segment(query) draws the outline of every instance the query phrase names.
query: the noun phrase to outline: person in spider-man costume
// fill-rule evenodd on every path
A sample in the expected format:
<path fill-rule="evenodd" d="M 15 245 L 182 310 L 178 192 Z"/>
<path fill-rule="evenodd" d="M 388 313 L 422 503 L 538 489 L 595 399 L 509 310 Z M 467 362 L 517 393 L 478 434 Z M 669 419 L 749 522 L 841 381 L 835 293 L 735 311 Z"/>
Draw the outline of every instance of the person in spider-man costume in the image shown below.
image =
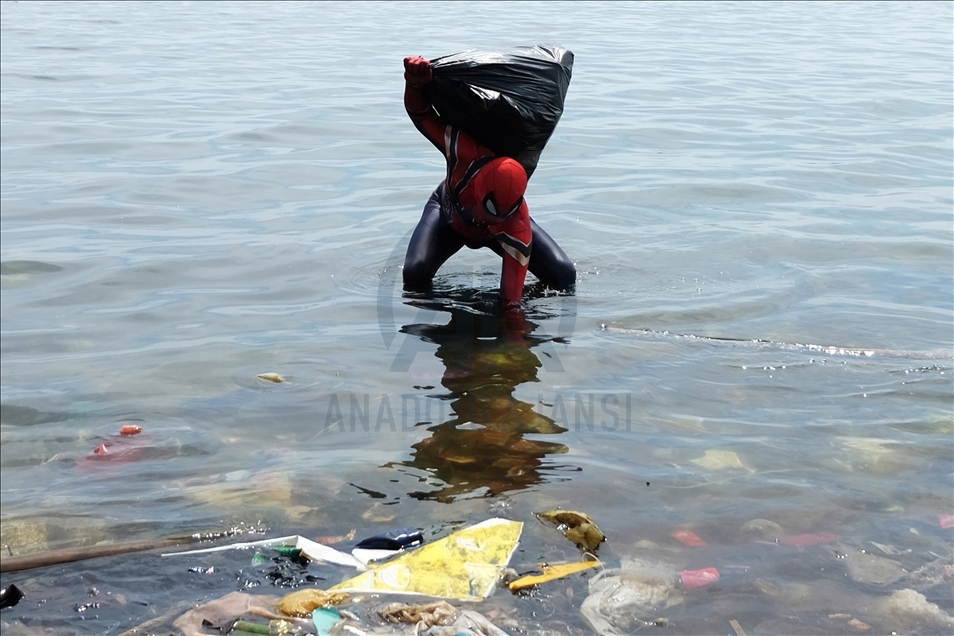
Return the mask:
<path fill-rule="evenodd" d="M 446 177 L 430 197 L 411 239 L 405 259 L 403 274 L 405 288 L 411 290 L 428 290 L 437 271 L 446 260 L 464 246 L 474 249 L 489 247 L 503 258 L 501 282 L 501 303 L 504 309 L 519 309 L 527 269 L 547 286 L 560 291 L 572 288 L 576 277 L 575 266 L 554 240 L 531 219 L 524 197 L 528 177 L 522 165 L 512 158 L 499 156 L 465 132 L 444 122 L 433 109 L 423 88 L 432 78 L 432 68 L 429 61 L 421 57 L 407 57 L 404 61 L 406 83 L 404 101 L 408 115 L 421 133 L 445 155 L 447 162 Z"/>

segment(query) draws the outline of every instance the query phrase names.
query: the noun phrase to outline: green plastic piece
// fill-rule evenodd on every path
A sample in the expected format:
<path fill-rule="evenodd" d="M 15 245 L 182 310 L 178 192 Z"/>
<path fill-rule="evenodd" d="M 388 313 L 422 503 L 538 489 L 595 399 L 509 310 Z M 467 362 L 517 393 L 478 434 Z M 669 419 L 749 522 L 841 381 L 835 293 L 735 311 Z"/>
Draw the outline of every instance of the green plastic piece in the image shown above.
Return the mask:
<path fill-rule="evenodd" d="M 270 634 L 270 629 L 268 624 L 263 624 L 255 623 L 248 621 L 240 620 L 235 622 L 230 633 L 238 631 L 242 632 L 258 634 Z"/>

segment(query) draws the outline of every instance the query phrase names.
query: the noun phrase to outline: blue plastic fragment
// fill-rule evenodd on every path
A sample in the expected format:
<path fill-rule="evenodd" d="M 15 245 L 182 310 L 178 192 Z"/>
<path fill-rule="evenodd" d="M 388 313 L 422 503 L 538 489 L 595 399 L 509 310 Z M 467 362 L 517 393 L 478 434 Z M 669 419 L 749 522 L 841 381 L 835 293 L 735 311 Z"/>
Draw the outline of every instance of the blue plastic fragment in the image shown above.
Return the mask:
<path fill-rule="evenodd" d="M 317 632 L 318 636 L 331 636 L 334 627 L 343 620 L 337 608 L 331 607 L 325 607 L 323 608 L 318 608 L 314 610 L 312 616 Z"/>

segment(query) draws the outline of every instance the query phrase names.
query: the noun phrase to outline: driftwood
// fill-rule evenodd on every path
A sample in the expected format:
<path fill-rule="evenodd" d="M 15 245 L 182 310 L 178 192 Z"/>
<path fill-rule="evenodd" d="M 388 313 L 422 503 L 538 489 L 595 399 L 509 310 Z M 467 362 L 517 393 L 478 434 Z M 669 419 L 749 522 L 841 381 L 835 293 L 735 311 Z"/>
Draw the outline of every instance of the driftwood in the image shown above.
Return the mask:
<path fill-rule="evenodd" d="M 193 535 L 180 535 L 148 540 L 52 550 L 21 556 L 10 556 L 0 555 L 0 572 L 11 572 L 27 570 L 96 558 L 136 552 L 141 552 L 159 548 L 166 548 L 198 542 L 201 538 Z"/>

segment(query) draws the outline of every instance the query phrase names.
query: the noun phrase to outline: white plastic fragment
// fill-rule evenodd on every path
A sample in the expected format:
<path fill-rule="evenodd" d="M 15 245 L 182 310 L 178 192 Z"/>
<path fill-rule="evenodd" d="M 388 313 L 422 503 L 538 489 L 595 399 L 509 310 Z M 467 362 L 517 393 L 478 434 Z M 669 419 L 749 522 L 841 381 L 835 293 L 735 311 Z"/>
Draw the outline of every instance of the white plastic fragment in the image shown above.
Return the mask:
<path fill-rule="evenodd" d="M 365 565 L 355 557 L 298 535 L 241 543 L 196 550 L 162 554 L 162 556 L 172 556 L 189 555 L 216 552 L 235 549 L 245 549 L 257 547 L 271 548 L 278 547 L 293 547 L 302 549 L 302 554 L 314 561 L 324 562 L 353 567 L 362 571 L 366 569 Z"/>

